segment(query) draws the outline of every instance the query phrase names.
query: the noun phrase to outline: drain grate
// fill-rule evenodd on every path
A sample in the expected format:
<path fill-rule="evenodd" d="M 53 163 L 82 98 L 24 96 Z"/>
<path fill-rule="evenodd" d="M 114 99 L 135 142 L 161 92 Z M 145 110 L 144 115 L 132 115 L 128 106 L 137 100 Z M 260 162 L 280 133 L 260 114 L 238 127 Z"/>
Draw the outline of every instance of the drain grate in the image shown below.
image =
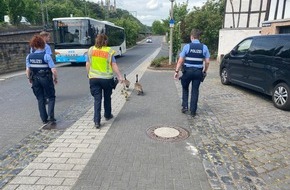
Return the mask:
<path fill-rule="evenodd" d="M 161 141 L 164 142 L 176 142 L 184 140 L 189 137 L 189 133 L 186 129 L 179 127 L 173 126 L 162 125 L 158 126 L 153 126 L 149 128 L 148 128 L 146 132 L 149 137 L 155 140 Z"/>

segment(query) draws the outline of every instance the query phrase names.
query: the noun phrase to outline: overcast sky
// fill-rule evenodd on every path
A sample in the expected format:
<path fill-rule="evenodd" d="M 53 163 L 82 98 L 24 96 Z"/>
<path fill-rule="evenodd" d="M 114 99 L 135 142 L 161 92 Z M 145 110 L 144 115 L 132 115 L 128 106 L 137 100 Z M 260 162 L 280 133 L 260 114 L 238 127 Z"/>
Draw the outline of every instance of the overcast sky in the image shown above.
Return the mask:
<path fill-rule="evenodd" d="M 164 19 L 168 18 L 169 15 L 169 11 L 171 7 L 171 4 L 170 0 L 116 0 L 117 8 L 120 8 L 128 11 L 134 15 L 136 17 L 144 24 L 150 26 L 152 25 L 153 21 L 158 20 Z M 199 7 L 203 5 L 206 1 L 207 0 L 189 0 L 189 2 L 188 9 L 192 10 L 193 6 L 197 6 Z M 174 3 L 181 3 L 186 2 L 186 0 L 175 0 Z M 95 2 L 101 2 L 101 0 L 90 0 L 88 1 Z M 113 4 L 115 0 L 110 0 L 111 4 Z M 104 3 L 107 0 L 103 0 Z"/>

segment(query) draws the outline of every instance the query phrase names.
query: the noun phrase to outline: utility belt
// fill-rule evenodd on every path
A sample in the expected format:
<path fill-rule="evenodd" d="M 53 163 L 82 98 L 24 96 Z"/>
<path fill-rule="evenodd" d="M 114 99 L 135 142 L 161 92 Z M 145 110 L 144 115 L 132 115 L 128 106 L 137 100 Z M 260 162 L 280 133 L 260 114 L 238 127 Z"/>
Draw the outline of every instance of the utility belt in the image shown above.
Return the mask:
<path fill-rule="evenodd" d="M 41 77 L 48 77 L 52 76 L 52 74 L 51 70 L 40 70 L 36 71 L 32 71 L 32 76 Z"/>
<path fill-rule="evenodd" d="M 204 68 L 192 67 L 188 67 L 184 65 L 182 66 L 182 70 L 183 74 L 186 70 L 198 70 L 202 71 L 203 69 Z"/>
<path fill-rule="evenodd" d="M 203 68 L 191 67 L 185 67 L 186 70 L 203 70 Z"/>

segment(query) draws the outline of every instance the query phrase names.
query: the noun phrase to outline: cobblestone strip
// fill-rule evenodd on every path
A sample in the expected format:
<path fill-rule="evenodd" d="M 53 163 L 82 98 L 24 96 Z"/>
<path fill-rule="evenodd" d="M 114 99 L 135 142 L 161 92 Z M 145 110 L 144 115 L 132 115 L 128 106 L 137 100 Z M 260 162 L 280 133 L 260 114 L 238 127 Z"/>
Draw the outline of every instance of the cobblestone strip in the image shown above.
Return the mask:
<path fill-rule="evenodd" d="M 250 165 L 254 171 L 255 170 L 259 178 L 261 178 L 267 186 L 262 189 L 271 189 L 288 190 L 290 186 L 290 177 L 289 173 L 290 169 L 289 161 L 290 157 L 290 145 L 289 141 L 290 137 L 290 125 L 289 120 L 290 112 L 280 110 L 274 107 L 270 97 L 259 94 L 233 85 L 229 86 L 221 85 L 217 72 L 214 72 L 210 82 L 205 84 L 205 89 L 212 89 L 207 91 L 204 101 L 209 105 L 216 118 L 220 124 L 216 126 L 225 139 L 234 143 L 239 150 L 240 150 L 247 161 L 244 165 L 249 168 Z M 259 184 L 258 182 L 257 188 L 259 188 Z"/>
<path fill-rule="evenodd" d="M 0 189 L 19 173 L 31 162 L 45 149 L 56 139 L 65 131 L 59 130 L 37 130 L 22 140 L 17 144 L 12 147 L 0 155 Z"/>
<path fill-rule="evenodd" d="M 198 116 L 194 118 L 188 117 L 191 124 L 192 136 L 196 143 L 211 185 L 213 189 L 243 189 L 247 190 L 264 189 L 289 189 L 289 154 L 290 150 L 289 145 L 289 122 L 289 113 L 278 110 L 270 104 L 266 97 L 257 97 L 252 92 L 232 86 L 226 87 L 220 84 L 218 73 L 218 65 L 211 63 L 210 72 L 205 82 L 201 85 Z M 178 92 L 181 96 L 181 89 L 180 82 L 176 82 Z"/>
<path fill-rule="evenodd" d="M 258 174 L 251 164 L 246 158 L 243 150 L 239 147 L 232 141 L 224 137 L 223 131 L 220 131 L 219 128 L 220 124 L 209 107 L 206 103 L 201 103 L 200 105 L 206 112 L 200 114 L 203 115 L 189 120 L 191 120 L 191 125 L 192 131 L 196 134 L 194 137 L 198 147 L 200 155 L 203 160 L 204 167 L 209 177 L 210 184 L 212 185 L 213 189 L 252 189 L 250 190 L 259 189 L 265 189 L 266 185 L 263 179 L 259 178 Z"/>
<path fill-rule="evenodd" d="M 93 108 L 91 108 L 85 115 L 76 122 L 51 144 L 21 172 L 11 181 L 4 187 L 4 190 L 37 189 L 45 190 L 54 189 L 70 189 L 74 184 L 101 141 L 109 129 L 114 119 L 107 122 L 101 122 L 102 126 L 99 130 L 94 128 L 94 124 L 92 120 L 93 116 Z M 124 97 L 121 93 L 122 85 L 118 85 L 112 96 L 113 113 L 116 117 L 126 101 Z M 151 62 L 161 49 L 159 47 L 155 52 L 131 73 L 126 77 L 131 81 L 135 81 L 135 75 L 138 74 L 140 79 Z M 128 91 L 129 95 L 132 91 Z"/>

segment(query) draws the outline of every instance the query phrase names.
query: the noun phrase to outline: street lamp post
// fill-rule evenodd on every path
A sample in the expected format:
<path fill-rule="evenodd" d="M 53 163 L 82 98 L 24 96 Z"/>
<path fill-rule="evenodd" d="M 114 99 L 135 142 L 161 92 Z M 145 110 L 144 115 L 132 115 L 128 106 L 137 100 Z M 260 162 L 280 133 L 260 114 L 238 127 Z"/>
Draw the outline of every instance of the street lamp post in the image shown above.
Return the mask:
<path fill-rule="evenodd" d="M 45 26 L 45 20 L 44 11 L 43 4 L 43 0 L 40 0 L 41 6 L 42 22 L 44 28 Z"/>
<path fill-rule="evenodd" d="M 169 56 L 169 65 L 173 64 L 172 63 L 172 58 L 173 44 L 172 46 L 173 42 L 173 29 L 174 23 L 172 24 L 170 24 L 170 41 Z M 173 4 L 174 0 L 170 0 L 171 4 L 170 19 L 172 22 L 173 20 Z"/>
<path fill-rule="evenodd" d="M 85 16 L 89 15 L 87 13 L 87 9 L 86 0 L 84 1 L 85 5 Z"/>
<path fill-rule="evenodd" d="M 178 24 L 178 30 L 179 42 L 181 45 L 181 21 L 179 21 Z M 180 47 L 181 49 L 181 46 Z"/>

